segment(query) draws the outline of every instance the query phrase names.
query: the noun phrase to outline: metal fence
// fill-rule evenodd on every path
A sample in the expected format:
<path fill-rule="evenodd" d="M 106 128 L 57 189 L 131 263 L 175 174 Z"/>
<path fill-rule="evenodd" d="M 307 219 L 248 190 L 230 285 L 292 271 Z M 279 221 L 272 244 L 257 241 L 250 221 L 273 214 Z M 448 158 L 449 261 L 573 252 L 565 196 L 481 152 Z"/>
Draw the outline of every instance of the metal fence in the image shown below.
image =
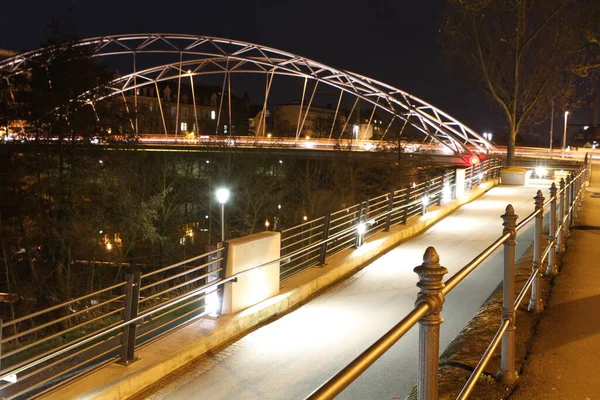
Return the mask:
<path fill-rule="evenodd" d="M 325 264 L 327 258 L 343 250 L 360 245 L 362 240 L 379 232 L 389 230 L 392 225 L 405 224 L 412 218 L 424 214 L 429 206 L 441 204 L 443 198 L 450 200 L 456 198 L 455 170 L 448 170 L 428 180 L 419 183 L 415 182 L 408 187 L 393 191 L 328 214 L 282 231 L 281 236 L 281 250 L 282 264 L 280 276 L 282 280 L 309 267 Z M 483 181 L 498 178 L 501 165 L 499 157 L 486 160 L 475 166 L 471 166 L 465 170 L 464 190 L 469 191 Z"/>
<path fill-rule="evenodd" d="M 24 395 L 41 394 L 53 381 L 69 379 L 93 366 L 96 367 L 119 359 L 125 365 L 135 360 L 134 348 L 155 339 L 177 327 L 211 311 L 208 307 L 219 307 L 221 293 L 217 290 L 224 279 L 224 269 L 222 262 L 226 254 L 225 246 L 173 265 L 144 274 L 139 273 L 127 274 L 126 280 L 109 287 L 10 321 L 0 321 L 1 345 L 0 359 L 2 364 L 0 390 L 3 398 L 10 399 Z M 213 302 L 207 301 L 209 296 L 218 297 Z"/>
<path fill-rule="evenodd" d="M 135 349 L 179 327 L 211 312 L 219 312 L 221 308 L 223 284 L 237 280 L 237 275 L 225 277 L 227 242 L 222 247 L 173 265 L 144 274 L 138 272 L 127 275 L 125 281 L 97 291 L 10 321 L 0 321 L 0 397 L 8 399 L 37 396 L 51 390 L 57 382 L 64 383 L 93 368 L 117 361 L 125 365 L 135 361 Z M 283 231 L 281 238 L 281 258 L 267 264 L 276 263 L 281 264 L 280 277 L 284 279 L 305 268 L 324 263 L 327 258 L 345 249 L 360 245 L 365 238 L 398 224 L 406 224 L 410 218 L 425 213 L 430 206 L 455 197 L 456 192 L 455 171 L 451 170 L 426 181 L 373 198 Z M 469 189 L 483 180 L 498 177 L 501 160 L 496 158 L 484 161 L 480 167 L 470 167 L 466 172 L 465 188 Z"/>
<path fill-rule="evenodd" d="M 503 217 L 503 234 L 470 262 L 445 282 L 441 282 L 448 271 L 440 265 L 440 257 L 432 246 L 425 251 L 423 264 L 414 270 L 419 276 L 419 292 L 414 309 L 403 319 L 372 345 L 337 374 L 312 393 L 308 398 L 312 400 L 332 399 L 357 378 L 419 322 L 419 356 L 417 394 L 419 400 L 434 400 L 438 399 L 439 330 L 442 320 L 440 315 L 446 295 L 471 273 L 496 250 L 504 246 L 503 306 L 500 326 L 465 385 L 456 398 L 462 400 L 467 399 L 496 349 L 501 343 L 501 367 L 497 377 L 505 384 L 515 383 L 517 376 L 515 361 L 515 340 L 516 310 L 531 290 L 528 311 L 536 312 L 541 311 L 540 275 L 544 273 L 550 276 L 557 275 L 556 257 L 558 253 L 564 251 L 570 228 L 581 204 L 589 169 L 587 165 L 561 178 L 559 189 L 553 182 L 550 188 L 550 199 L 546 200 L 540 190 L 534 200 L 534 211 L 518 223 L 513 207 L 509 204 Z M 534 244 L 532 270 L 523 288 L 515 296 L 515 272 L 516 256 L 515 249 L 517 233 L 534 220 Z M 549 224 L 547 244 L 544 248 L 543 227 L 544 214 L 549 210 Z"/>

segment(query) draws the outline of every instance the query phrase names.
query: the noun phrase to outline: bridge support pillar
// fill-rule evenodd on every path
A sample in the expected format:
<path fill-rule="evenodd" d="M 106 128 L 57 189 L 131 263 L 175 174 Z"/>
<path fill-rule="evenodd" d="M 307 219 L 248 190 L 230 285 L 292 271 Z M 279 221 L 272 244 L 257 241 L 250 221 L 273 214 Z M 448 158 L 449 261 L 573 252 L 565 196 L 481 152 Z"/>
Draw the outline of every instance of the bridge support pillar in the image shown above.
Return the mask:
<path fill-rule="evenodd" d="M 501 368 L 497 375 L 497 380 L 506 385 L 511 385 L 516 381 L 518 376 L 515 367 L 515 309 L 514 305 L 515 297 L 515 267 L 516 225 L 516 221 L 518 217 L 515 213 L 513 206 L 509 204 L 506 208 L 503 218 L 503 235 L 509 234 L 510 236 L 504 243 L 504 260 L 503 293 L 502 324 L 508 323 L 508 326 L 502 337 L 501 352 Z"/>
<path fill-rule="evenodd" d="M 444 319 L 440 315 L 444 300 L 442 290 L 444 286 L 443 279 L 448 270 L 440 265 L 438 252 L 432 247 L 428 247 L 424 255 L 422 265 L 415 267 L 414 271 L 420 277 L 417 286 L 421 289 L 417 297 L 416 306 L 426 302 L 430 307 L 429 313 L 419 321 L 419 363 L 417 389 L 418 400 L 438 400 L 439 339 L 440 326 Z"/>

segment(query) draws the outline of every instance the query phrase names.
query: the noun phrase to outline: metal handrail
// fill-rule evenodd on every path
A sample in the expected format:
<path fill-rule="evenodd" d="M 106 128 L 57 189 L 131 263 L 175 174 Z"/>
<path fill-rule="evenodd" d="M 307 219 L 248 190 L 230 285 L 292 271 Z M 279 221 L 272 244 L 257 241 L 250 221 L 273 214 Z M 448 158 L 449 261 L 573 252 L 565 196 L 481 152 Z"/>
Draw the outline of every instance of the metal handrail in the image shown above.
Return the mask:
<path fill-rule="evenodd" d="M 484 369 L 489 362 L 494 352 L 500 343 L 503 335 L 510 325 L 510 320 L 506 320 L 501 323 L 500 327 L 494 336 L 480 360 L 470 376 L 467 382 L 457 397 L 457 400 L 463 400 L 468 398 Z"/>
<path fill-rule="evenodd" d="M 128 325 L 142 321 L 148 317 L 169 309 L 171 313 L 174 306 L 190 299 L 194 299 L 190 304 L 199 300 L 195 298 L 229 282 L 236 280 L 239 275 L 274 263 L 283 264 L 293 257 L 308 254 L 324 244 L 345 237 L 355 232 L 356 228 L 352 220 L 343 223 L 338 226 L 350 224 L 352 225 L 333 235 L 285 255 L 277 259 L 257 266 L 229 277 L 192 290 L 187 293 L 166 301 L 142 312 L 134 318 L 111 324 L 95 332 L 84 336 L 50 351 L 43 353 L 1 372 L 0 380 L 14 374 L 18 374 L 53 359 L 82 346 L 123 328 Z M 406 204 L 400 205 L 371 216 L 370 219 L 380 220 L 389 215 L 420 205 L 425 186 L 424 182 L 416 187 L 422 190 L 413 190 L 410 197 L 404 195 L 406 188 L 393 193 L 402 193 Z M 6 327 L 65 306 L 124 286 L 127 282 L 122 282 L 112 286 L 51 307 L 47 309 L 11 321 L 7 321 L 2 325 Z M 195 261 L 223 251 L 222 247 L 187 260 L 141 275 L 142 279 L 183 266 L 188 265 Z M 216 262 L 223 261 L 220 258 L 175 275 L 141 287 L 140 289 L 147 289 L 181 276 L 188 274 Z M 57 333 L 38 341 L 28 344 L 28 348 L 88 324 L 88 321 Z M 186 281 L 170 289 L 140 300 L 141 303 L 159 295 L 194 282 L 200 279 L 206 278 L 208 274 L 201 277 Z M 354 210 L 348 215 L 344 214 L 341 218 L 355 217 L 359 204 L 339 211 L 339 213 L 344 213 L 348 210 Z M 123 311 L 124 307 L 99 316 L 91 321 L 97 321 Z M 444 188 L 440 183 L 439 190 L 432 190 L 427 194 L 431 199 L 441 194 Z M 286 230 L 286 232 L 311 224 L 324 219 L 324 216 Z M 7 357 L 25 349 L 22 347 L 12 352 L 3 355 Z M 384 203 L 389 200 L 388 195 L 378 196 L 385 199 L 375 205 Z M 368 213 L 377 212 L 381 208 L 370 209 Z M 114 298 L 108 302 L 112 302 L 122 299 L 123 294 L 116 299 Z M 352 241 L 351 237 L 343 243 L 345 245 Z M 314 256 L 307 261 L 315 260 L 319 256 Z M 33 333 L 31 329 L 22 335 Z M 313 230 L 318 229 L 322 226 L 310 228 Z M 91 311 L 89 308 L 79 313 Z M 321 233 L 310 236 L 313 238 L 321 234 Z M 101 304 L 93 308 L 98 308 L 107 302 Z M 371 229 L 368 234 L 378 229 Z M 43 327 L 37 327 L 36 330 L 43 329 Z M 71 314 L 69 318 L 76 316 Z M 179 315 L 177 319 L 183 318 Z M 56 323 L 61 321 L 52 321 Z"/>
<path fill-rule="evenodd" d="M 44 309 L 25 316 L 3 322 L 3 328 L 7 327 L 26 320 L 60 308 L 80 301 L 111 290 L 124 286 L 127 282 L 122 282 L 111 286 L 79 297 Z"/>
<path fill-rule="evenodd" d="M 430 311 L 430 306 L 426 303 L 421 303 L 410 312 L 403 319 L 380 338 L 331 379 L 306 398 L 310 400 L 318 400 L 331 399 L 349 385 L 399 340 Z"/>
<path fill-rule="evenodd" d="M 221 247 L 216 249 L 212 250 L 202 254 L 175 264 L 170 265 L 160 269 L 146 273 L 141 275 L 142 280 L 143 279 L 156 274 L 175 268 L 185 265 L 202 258 L 219 252 L 223 250 Z"/>
<path fill-rule="evenodd" d="M 381 338 L 347 366 L 310 395 L 307 399 L 330 399 L 339 393 L 352 382 L 386 351 L 381 351 Z M 442 299 L 492 253 L 496 250 L 512 236 L 511 232 L 506 232 L 444 283 L 439 290 Z M 493 353 L 500 343 L 504 334 L 512 322 L 506 317 L 503 321 L 482 357 L 457 398 L 462 400 L 466 399 L 472 390 L 483 370 L 491 358 Z M 533 269 L 529 278 L 514 302 L 515 308 L 519 306 L 541 269 L 541 263 Z M 523 227 L 534 218 L 544 211 L 544 207 L 533 212 L 519 224 L 519 228 Z M 404 327 L 407 316 L 399 324 L 386 334 L 386 337 L 400 325 Z M 409 316 L 416 311 L 418 307 L 429 303 L 421 301 L 418 306 L 410 312 Z M 388 349 L 404 335 L 396 335 L 396 340 L 390 343 Z M 578 194 L 571 202 L 570 206 L 573 207 Z M 419 322 L 422 317 L 419 317 L 411 326 Z M 556 201 L 558 194 L 550 200 Z M 561 228 L 556 227 L 556 231 L 560 232 Z M 565 188 L 572 184 L 572 180 Z M 516 229 L 518 224 L 513 224 Z"/>
<path fill-rule="evenodd" d="M 441 292 L 446 295 L 463 280 L 478 266 L 490 255 L 496 250 L 510 237 L 510 233 L 506 233 L 497 239 L 483 251 L 480 253 L 470 262 L 462 268 L 444 283 L 444 287 Z"/>

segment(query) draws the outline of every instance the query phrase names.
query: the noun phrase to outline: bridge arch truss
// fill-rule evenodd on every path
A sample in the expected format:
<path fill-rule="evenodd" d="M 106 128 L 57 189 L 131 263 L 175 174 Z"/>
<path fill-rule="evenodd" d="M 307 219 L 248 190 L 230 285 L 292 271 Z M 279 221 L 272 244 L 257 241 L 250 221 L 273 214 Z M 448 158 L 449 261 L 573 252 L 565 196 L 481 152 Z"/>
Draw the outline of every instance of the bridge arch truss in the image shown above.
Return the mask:
<path fill-rule="evenodd" d="M 106 36 L 84 39 L 70 44 L 94 58 L 105 59 L 130 55 L 132 62 L 132 71 L 113 80 L 109 85 L 108 92 L 92 91 L 80 94 L 79 99 L 91 103 L 110 97 L 133 92 L 137 106 L 137 89 L 147 86 L 158 87 L 159 82 L 190 79 L 193 87 L 195 76 L 224 74 L 223 91 L 230 90 L 231 74 L 262 74 L 266 76 L 263 112 L 264 117 L 273 77 L 279 75 L 303 78 L 302 106 L 308 104 L 303 118 L 299 118 L 296 133 L 297 140 L 318 85 L 325 85 L 340 90 L 340 95 L 336 110 L 337 117 L 343 95 L 348 94 L 355 97 L 355 105 L 359 99 L 373 105 L 373 114 L 377 108 L 391 114 L 390 126 L 395 119 L 411 125 L 432 141 L 443 145 L 456 154 L 497 151 L 493 145 L 478 133 L 446 113 L 413 95 L 387 84 L 356 73 L 337 69 L 315 61 L 277 49 L 240 41 L 214 37 L 190 35 L 152 33 Z M 37 67 L 50 64 L 56 53 L 56 48 L 43 48 L 16 55 L 0 62 L 0 78 L 10 85 L 11 78 Z M 170 55 L 169 62 L 138 69 L 137 59 L 142 55 Z M 312 94 L 307 92 L 307 84 L 310 80 L 314 82 Z"/>

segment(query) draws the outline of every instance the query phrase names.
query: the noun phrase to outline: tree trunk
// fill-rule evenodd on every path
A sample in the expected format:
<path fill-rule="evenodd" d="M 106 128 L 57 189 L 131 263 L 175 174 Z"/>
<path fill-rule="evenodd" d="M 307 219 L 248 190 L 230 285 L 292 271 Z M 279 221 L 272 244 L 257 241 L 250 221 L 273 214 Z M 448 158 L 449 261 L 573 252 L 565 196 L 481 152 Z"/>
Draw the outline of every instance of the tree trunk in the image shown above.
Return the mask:
<path fill-rule="evenodd" d="M 507 155 L 507 166 L 513 166 L 515 161 L 515 145 L 516 137 L 517 131 L 516 133 L 516 129 L 511 123 L 510 131 L 508 136 Z"/>

